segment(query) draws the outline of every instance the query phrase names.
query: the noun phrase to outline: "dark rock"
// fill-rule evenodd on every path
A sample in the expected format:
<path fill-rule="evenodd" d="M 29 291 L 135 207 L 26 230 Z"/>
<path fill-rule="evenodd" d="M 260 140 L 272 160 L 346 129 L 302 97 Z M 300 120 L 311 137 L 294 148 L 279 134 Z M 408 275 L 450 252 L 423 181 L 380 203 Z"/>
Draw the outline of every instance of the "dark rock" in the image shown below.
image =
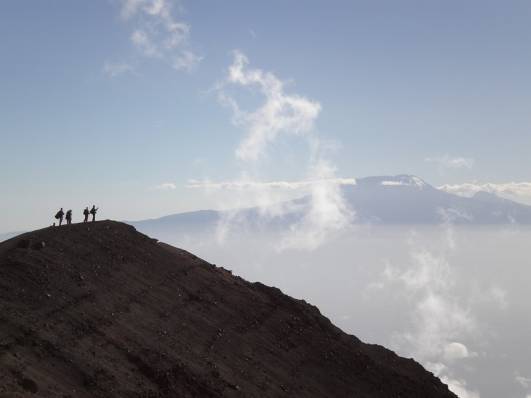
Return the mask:
<path fill-rule="evenodd" d="M 366 344 L 338 329 L 313 306 L 285 295 L 280 290 L 257 283 L 249 283 L 221 268 L 216 268 L 187 252 L 161 243 L 157 244 L 128 225 L 110 221 L 94 222 L 89 227 L 78 224 L 65 228 L 46 228 L 0 243 L 0 335 L 2 339 L 2 352 L 0 356 L 0 384 L 2 396 L 82 397 L 261 397 L 456 398 L 445 385 L 414 361 L 404 359 L 380 346 Z M 47 243 L 30 255 L 19 248 L 28 248 L 32 242 Z M 24 375 L 11 371 L 24 368 Z"/>

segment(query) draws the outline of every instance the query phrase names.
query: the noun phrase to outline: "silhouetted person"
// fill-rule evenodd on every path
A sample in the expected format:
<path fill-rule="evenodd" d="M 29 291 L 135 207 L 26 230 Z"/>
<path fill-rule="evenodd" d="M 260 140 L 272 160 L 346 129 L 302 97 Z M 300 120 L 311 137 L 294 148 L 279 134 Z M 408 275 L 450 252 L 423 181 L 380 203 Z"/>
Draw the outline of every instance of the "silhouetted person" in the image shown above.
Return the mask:
<path fill-rule="evenodd" d="M 84 217 L 84 221 L 82 222 L 86 223 L 88 221 L 88 217 L 90 213 L 88 207 L 86 207 L 83 212 Z"/>
<path fill-rule="evenodd" d="M 69 225 L 70 225 L 72 221 L 72 210 L 68 210 L 66 213 L 65 218 L 68 226 Z"/>
<path fill-rule="evenodd" d="M 92 208 L 91 207 L 90 213 L 92 216 L 92 222 L 95 222 L 95 219 L 98 208 L 94 207 L 96 206 L 94 204 Z"/>
<path fill-rule="evenodd" d="M 59 220 L 59 226 L 61 226 L 63 220 L 64 214 L 63 208 L 59 208 L 61 209 L 56 213 L 55 218 Z"/>

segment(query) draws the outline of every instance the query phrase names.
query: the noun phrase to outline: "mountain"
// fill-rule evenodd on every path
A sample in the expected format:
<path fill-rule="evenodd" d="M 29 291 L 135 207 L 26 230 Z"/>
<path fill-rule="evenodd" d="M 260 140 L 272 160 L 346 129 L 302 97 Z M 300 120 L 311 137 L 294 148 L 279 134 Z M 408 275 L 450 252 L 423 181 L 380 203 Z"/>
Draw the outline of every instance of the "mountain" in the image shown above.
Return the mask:
<path fill-rule="evenodd" d="M 15 236 L 22 234 L 24 232 L 20 231 L 22 232 L 14 232 L 4 233 L 0 233 L 0 242 L 7 240 Z"/>
<path fill-rule="evenodd" d="M 47 228 L 18 236 L 0 244 L 0 397 L 373 397 L 457 397 L 435 377 L 411 359 L 405 359 L 380 346 L 367 344 L 339 330 L 313 306 L 285 295 L 280 290 L 257 283 L 250 283 L 187 252 L 156 241 L 136 231 L 132 226 L 110 221 Z"/>
<path fill-rule="evenodd" d="M 407 175 L 388 177 L 370 177 L 357 180 L 357 185 L 344 187 L 343 191 L 347 201 L 357 214 L 358 222 L 368 222 L 382 224 L 436 224 L 447 221 L 459 224 L 503 224 L 512 223 L 531 224 L 531 207 L 508 200 L 500 198 L 493 194 L 480 192 L 471 198 L 458 196 L 435 188 L 418 177 Z"/>
<path fill-rule="evenodd" d="M 505 199 L 500 198 L 493 194 L 479 191 L 473 198 L 459 196 L 437 189 L 418 177 L 409 175 L 398 175 L 361 178 L 356 180 L 356 185 L 341 186 L 342 193 L 348 205 L 356 214 L 354 222 L 362 224 L 380 224 L 385 225 L 408 224 L 418 224 L 433 225 L 445 222 L 479 225 L 519 223 L 524 224 L 531 224 L 531 207 Z M 265 212 L 258 208 L 239 209 L 228 211 L 220 211 L 208 210 L 176 214 L 154 219 L 129 222 L 141 231 L 167 241 L 182 241 L 184 237 L 199 233 L 213 234 L 220 222 L 229 219 L 233 225 L 237 225 L 244 232 L 248 232 L 285 230 L 302 219 L 310 207 L 312 199 L 308 196 L 288 202 L 275 205 L 280 211 Z M 264 216 L 264 214 L 277 214 L 273 216 Z"/>
<path fill-rule="evenodd" d="M 434 225 L 446 222 L 474 225 L 531 224 L 531 206 L 526 205 L 502 198 L 488 192 L 478 192 L 472 197 L 462 197 L 436 188 L 418 177 L 409 175 L 367 177 L 356 179 L 356 185 L 341 186 L 341 190 L 347 204 L 355 213 L 354 222 L 359 224 L 394 225 L 415 224 Z M 181 242 L 194 235 L 215 234 L 220 223 L 228 220 L 243 233 L 272 232 L 285 230 L 302 219 L 311 206 L 311 197 L 306 196 L 294 200 L 273 205 L 273 209 L 253 208 L 235 209 L 227 211 L 205 210 L 174 214 L 158 218 L 126 222 L 142 232 L 168 242 Z M 15 235 L 15 233 L 0 234 L 0 242 Z"/>

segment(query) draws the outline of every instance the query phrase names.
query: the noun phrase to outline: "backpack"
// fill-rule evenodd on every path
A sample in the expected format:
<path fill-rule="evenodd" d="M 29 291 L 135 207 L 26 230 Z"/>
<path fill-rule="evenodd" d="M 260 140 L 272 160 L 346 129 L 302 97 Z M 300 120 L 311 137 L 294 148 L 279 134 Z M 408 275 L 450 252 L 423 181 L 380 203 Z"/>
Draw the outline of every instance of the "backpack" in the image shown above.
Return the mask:
<path fill-rule="evenodd" d="M 60 212 L 58 212 L 55 216 L 56 219 L 59 219 L 60 217 Z"/>

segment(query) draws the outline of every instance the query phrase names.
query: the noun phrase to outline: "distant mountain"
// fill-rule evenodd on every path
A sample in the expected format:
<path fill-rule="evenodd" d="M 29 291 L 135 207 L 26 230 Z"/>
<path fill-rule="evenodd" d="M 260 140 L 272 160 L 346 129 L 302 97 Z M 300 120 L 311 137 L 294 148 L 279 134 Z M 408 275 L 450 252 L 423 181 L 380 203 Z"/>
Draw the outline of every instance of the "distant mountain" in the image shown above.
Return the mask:
<path fill-rule="evenodd" d="M 356 185 L 348 185 L 341 188 L 345 199 L 350 207 L 355 211 L 355 223 L 392 225 L 401 224 L 421 224 L 434 225 L 447 222 L 478 225 L 519 223 L 520 224 L 531 224 L 531 207 L 502 198 L 490 193 L 480 192 L 471 198 L 459 196 L 437 189 L 420 178 L 412 175 L 398 175 L 361 178 L 356 180 Z M 230 219 L 239 224 L 242 228 L 256 232 L 269 230 L 284 229 L 301 219 L 309 208 L 311 197 L 305 197 L 278 205 L 286 211 L 270 213 L 282 215 L 263 217 L 264 209 L 250 208 L 233 211 L 219 211 L 209 210 L 175 214 L 156 219 L 139 221 L 130 223 L 143 232 L 165 239 L 200 233 L 213 233 L 221 220 Z"/>
<path fill-rule="evenodd" d="M 434 187 L 418 177 L 410 175 L 368 177 L 357 179 L 355 185 L 341 186 L 343 196 L 356 215 L 354 221 L 359 224 L 395 225 L 400 224 L 417 224 L 434 225 L 447 222 L 476 225 L 531 224 L 531 207 L 485 192 L 478 192 L 472 197 L 459 196 Z M 205 210 L 175 214 L 153 219 L 126 222 L 141 231 L 166 241 L 182 241 L 183 237 L 200 234 L 214 234 L 220 222 L 228 220 L 242 231 L 251 233 L 284 230 L 303 218 L 311 205 L 311 197 L 307 196 L 292 201 L 276 204 L 274 207 L 283 211 L 265 211 L 259 208 L 249 208 L 227 211 Z M 0 234 L 0 241 L 5 240 L 17 234 Z"/>
<path fill-rule="evenodd" d="M 250 283 L 183 250 L 161 243 L 138 232 L 131 226 L 111 221 L 51 227 L 21 235 L 0 244 L 0 331 L 1 341 L 0 370 L 0 397 L 181 397 L 185 398 L 262 397 L 457 398 L 441 381 L 412 359 L 405 359 L 379 345 L 367 344 L 337 328 L 312 305 L 285 295 L 280 290 L 258 282 Z"/>
<path fill-rule="evenodd" d="M 382 224 L 436 224 L 447 221 L 459 224 L 503 224 L 512 223 L 531 224 L 531 207 L 505 199 L 500 198 L 495 195 L 484 192 L 480 192 L 471 198 L 462 197 L 437 189 L 416 176 L 403 175 L 388 177 L 370 177 L 357 180 L 357 185 L 343 188 L 346 199 L 355 210 L 358 217 L 358 222 L 364 223 L 368 222 Z"/>

